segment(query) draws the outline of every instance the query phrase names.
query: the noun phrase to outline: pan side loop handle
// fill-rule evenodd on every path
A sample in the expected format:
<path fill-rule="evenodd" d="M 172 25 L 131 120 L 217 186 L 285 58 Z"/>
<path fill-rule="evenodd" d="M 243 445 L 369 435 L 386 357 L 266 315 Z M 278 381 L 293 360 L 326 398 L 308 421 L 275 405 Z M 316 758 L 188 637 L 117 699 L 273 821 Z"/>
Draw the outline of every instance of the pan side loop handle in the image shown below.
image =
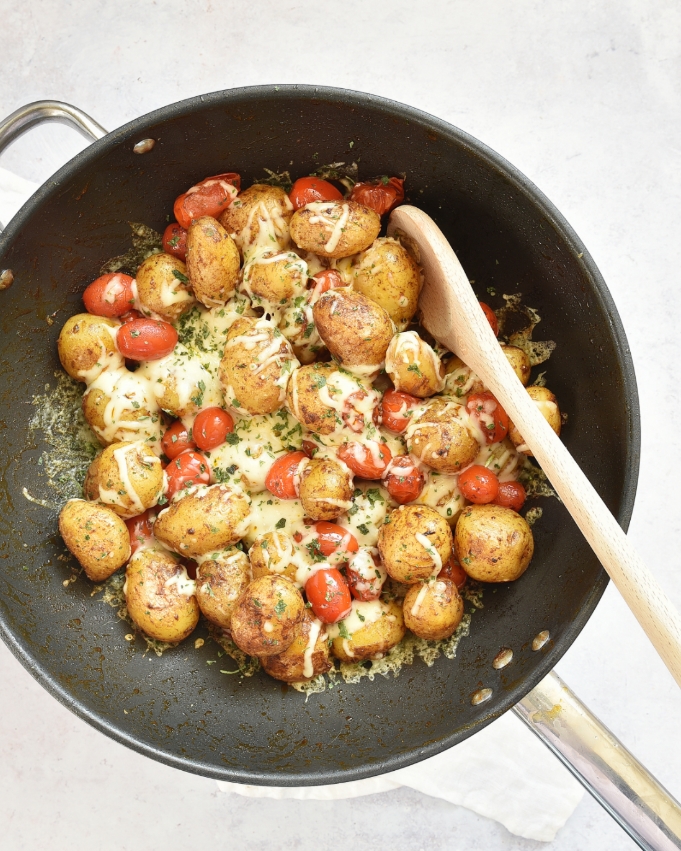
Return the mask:
<path fill-rule="evenodd" d="M 18 137 L 36 125 L 47 122 L 56 122 L 66 124 L 76 128 L 82 135 L 90 141 L 99 139 L 106 135 L 107 131 L 86 113 L 72 105 L 61 101 L 44 100 L 31 103 L 16 110 L 0 123 L 0 153 Z"/>
<path fill-rule="evenodd" d="M 553 671 L 512 709 L 559 759 L 641 848 L 651 851 L 674 851 L 681 848 L 681 806 L 674 798 L 574 694 Z"/>

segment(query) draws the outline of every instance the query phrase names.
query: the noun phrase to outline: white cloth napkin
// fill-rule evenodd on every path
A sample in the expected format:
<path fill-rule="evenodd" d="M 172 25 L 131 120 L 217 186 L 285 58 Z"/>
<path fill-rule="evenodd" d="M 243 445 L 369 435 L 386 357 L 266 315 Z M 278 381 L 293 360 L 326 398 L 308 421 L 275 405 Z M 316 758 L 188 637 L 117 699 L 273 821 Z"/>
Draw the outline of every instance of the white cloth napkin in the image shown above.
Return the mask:
<path fill-rule="evenodd" d="M 551 841 L 570 816 L 583 796 L 583 788 L 538 739 L 510 712 L 470 738 L 445 752 L 409 767 L 369 779 L 325 786 L 301 787 L 273 787 L 244 785 L 218 781 L 221 791 L 255 797 L 325 800 L 357 797 L 407 786 L 429 795 L 466 807 L 481 815 L 498 821 L 512 833 L 522 837 L 542 841 Z M 5 226 L 38 186 L 0 167 L 0 221 Z"/>

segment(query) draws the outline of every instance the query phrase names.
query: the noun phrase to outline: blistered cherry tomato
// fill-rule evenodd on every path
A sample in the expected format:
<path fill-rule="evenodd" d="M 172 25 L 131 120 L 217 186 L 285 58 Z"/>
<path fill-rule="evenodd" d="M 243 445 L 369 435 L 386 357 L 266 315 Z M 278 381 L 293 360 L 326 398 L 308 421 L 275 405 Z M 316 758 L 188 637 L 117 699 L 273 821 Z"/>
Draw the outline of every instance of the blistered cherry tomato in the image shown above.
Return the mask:
<path fill-rule="evenodd" d="M 492 308 L 485 303 L 479 302 L 480 305 L 495 335 L 498 336 L 499 330 L 498 320 Z"/>
<path fill-rule="evenodd" d="M 365 549 L 352 557 L 346 568 L 347 583 L 354 598 L 364 602 L 379 599 L 383 585 L 387 577 L 387 573 L 379 567 L 380 561 L 370 555 Z"/>
<path fill-rule="evenodd" d="M 364 412 L 355 407 L 355 402 L 360 402 L 367 397 L 367 393 L 363 390 L 358 390 L 348 395 L 343 408 L 341 416 L 343 421 L 348 428 L 356 433 L 361 433 L 366 424 Z"/>
<path fill-rule="evenodd" d="M 469 501 L 476 504 L 486 504 L 494 501 L 498 492 L 499 484 L 497 475 L 482 465 L 473 465 L 462 472 L 458 478 L 458 485 L 462 495 Z"/>
<path fill-rule="evenodd" d="M 104 317 L 117 317 L 121 316 L 131 309 L 135 299 L 133 285 L 133 278 L 126 274 L 120 273 L 110 273 L 101 276 L 88 285 L 83 294 L 83 302 L 88 313 Z"/>
<path fill-rule="evenodd" d="M 371 208 L 380 215 L 384 215 L 391 210 L 404 199 L 403 179 L 393 177 L 389 178 L 385 176 L 374 181 L 356 183 L 350 193 L 349 200 L 357 202 Z"/>
<path fill-rule="evenodd" d="M 230 205 L 240 190 L 240 176 L 235 173 L 225 173 L 204 179 L 177 198 L 173 209 L 175 217 L 180 226 L 187 231 L 193 220 L 204 216 L 210 216 L 216 218 Z"/>
<path fill-rule="evenodd" d="M 342 552 L 353 553 L 358 551 L 358 542 L 354 535 L 337 524 L 325 521 L 318 521 L 315 525 L 315 530 L 317 534 L 319 543 L 319 548 L 322 554 L 328 557 Z"/>
<path fill-rule="evenodd" d="M 384 484 L 390 495 L 398 504 L 405 504 L 413 501 L 419 497 L 425 484 L 425 479 L 423 474 L 414 463 L 410 456 L 405 455 L 394 458 L 384 479 Z"/>
<path fill-rule="evenodd" d="M 117 346 L 120 352 L 125 358 L 135 361 L 144 361 L 155 360 L 165 357 L 173 351 L 178 341 L 178 334 L 174 327 L 165 321 L 146 318 L 139 318 L 122 325 L 118 330 L 116 340 Z"/>
<path fill-rule="evenodd" d="M 466 582 L 468 577 L 453 553 L 448 561 L 447 561 L 438 575 L 438 578 L 446 578 L 452 581 L 459 590 Z"/>
<path fill-rule="evenodd" d="M 309 459 L 313 458 L 319 450 L 319 446 L 315 442 L 308 440 L 302 440 L 302 450 Z"/>
<path fill-rule="evenodd" d="M 204 456 L 194 450 L 185 450 L 168 464 L 165 471 L 167 476 L 168 484 L 166 495 L 169 501 L 179 490 L 195 485 L 209 483 L 211 473 L 208 461 Z"/>
<path fill-rule="evenodd" d="M 311 279 L 315 295 L 318 297 L 329 290 L 334 288 L 343 287 L 344 283 L 340 273 L 335 270 L 327 269 L 316 273 Z"/>
<path fill-rule="evenodd" d="M 134 555 L 136 551 L 145 546 L 153 540 L 153 525 L 157 512 L 157 508 L 149 508 L 142 514 L 125 521 L 130 537 L 131 555 Z"/>
<path fill-rule="evenodd" d="M 379 441 L 370 441 L 374 448 L 358 442 L 353 442 L 342 444 L 337 451 L 338 458 L 349 467 L 354 474 L 368 480 L 380 479 L 388 466 L 392 458 L 392 454 L 387 444 Z"/>
<path fill-rule="evenodd" d="M 315 616 L 325 623 L 335 623 L 341 620 L 351 612 L 351 595 L 346 581 L 337 569 L 333 568 L 318 570 L 306 581 L 305 592 Z"/>
<path fill-rule="evenodd" d="M 163 248 L 165 252 L 174 256 L 184 261 L 186 260 L 187 240 L 187 230 L 176 223 L 172 223 L 167 226 L 163 235 Z"/>
<path fill-rule="evenodd" d="M 188 428 L 180 420 L 176 420 L 165 432 L 161 441 L 162 450 L 168 459 L 172 460 L 185 451 L 190 449 L 195 450 L 197 446 L 189 436 Z"/>
<path fill-rule="evenodd" d="M 343 200 L 343 195 L 337 188 L 327 181 L 314 177 L 304 177 L 296 180 L 288 196 L 293 204 L 295 211 L 312 202 L 321 201 Z"/>
<path fill-rule="evenodd" d="M 507 436 L 509 427 L 509 418 L 505 411 L 493 395 L 488 391 L 476 394 L 471 394 L 466 401 L 466 408 L 470 415 L 477 419 L 481 429 L 485 436 L 486 442 L 489 444 L 501 441 Z"/>
<path fill-rule="evenodd" d="M 135 309 L 131 309 L 125 313 L 120 317 L 120 321 L 125 324 L 137 319 L 143 318 L 141 313 Z"/>
<path fill-rule="evenodd" d="M 276 459 L 266 477 L 265 484 L 267 489 L 275 496 L 281 499 L 296 499 L 298 495 L 298 471 L 301 461 L 307 458 L 305 452 L 298 450 L 286 454 Z"/>
<path fill-rule="evenodd" d="M 377 409 L 378 424 L 382 424 L 391 431 L 398 433 L 403 432 L 408 426 L 414 407 L 423 401 L 404 392 L 393 390 L 387 390 L 384 394 L 380 404 Z"/>
<path fill-rule="evenodd" d="M 224 443 L 227 435 L 234 430 L 234 420 L 228 412 L 219 407 L 210 407 L 199 412 L 195 419 L 192 432 L 193 439 L 199 449 L 206 450 L 212 450 Z"/>
<path fill-rule="evenodd" d="M 511 508 L 518 513 L 522 507 L 526 499 L 526 491 L 524 487 L 520 482 L 512 481 L 499 483 L 498 492 L 496 497 L 494 503 L 501 506 Z"/>

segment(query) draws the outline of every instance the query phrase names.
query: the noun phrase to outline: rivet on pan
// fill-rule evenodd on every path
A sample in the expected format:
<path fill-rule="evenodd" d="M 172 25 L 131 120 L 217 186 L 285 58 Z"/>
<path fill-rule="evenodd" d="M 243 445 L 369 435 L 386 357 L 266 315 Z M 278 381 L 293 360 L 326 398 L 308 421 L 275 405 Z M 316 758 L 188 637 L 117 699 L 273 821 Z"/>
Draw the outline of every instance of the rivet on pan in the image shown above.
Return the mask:
<path fill-rule="evenodd" d="M 493 668 L 497 669 L 501 669 L 508 665 L 512 661 L 513 655 L 513 651 L 509 648 L 502 648 L 498 654 L 497 654 L 492 663 Z"/>
<path fill-rule="evenodd" d="M 548 630 L 543 630 L 536 635 L 532 642 L 532 650 L 537 651 L 541 649 L 550 639 L 550 634 Z"/>
<path fill-rule="evenodd" d="M 137 154 L 143 154 L 148 152 L 152 150 L 156 143 L 155 139 L 149 138 L 142 140 L 133 146 L 133 152 Z"/>
<path fill-rule="evenodd" d="M 471 705 L 478 705 L 490 699 L 493 693 L 492 689 L 488 688 L 482 688 L 472 694 L 471 699 Z"/>
<path fill-rule="evenodd" d="M 7 289 L 11 286 L 14 280 L 14 276 L 11 269 L 5 269 L 0 272 L 0 291 Z"/>

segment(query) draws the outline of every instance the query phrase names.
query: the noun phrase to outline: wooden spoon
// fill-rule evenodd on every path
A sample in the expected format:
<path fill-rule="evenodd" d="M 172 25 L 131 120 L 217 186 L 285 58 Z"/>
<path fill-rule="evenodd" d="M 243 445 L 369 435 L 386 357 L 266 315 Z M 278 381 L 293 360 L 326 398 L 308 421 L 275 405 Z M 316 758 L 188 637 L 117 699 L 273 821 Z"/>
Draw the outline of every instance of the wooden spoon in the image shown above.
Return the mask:
<path fill-rule="evenodd" d="M 387 232 L 392 235 L 403 233 L 417 244 L 426 281 L 419 299 L 423 326 L 439 341 L 461 358 L 478 376 L 499 401 L 517 427 L 546 475 L 676 681 L 681 687 L 681 618 L 630 543 L 622 530 L 587 478 L 534 404 L 504 355 L 453 250 L 433 220 L 418 208 L 406 205 L 393 210 Z"/>

